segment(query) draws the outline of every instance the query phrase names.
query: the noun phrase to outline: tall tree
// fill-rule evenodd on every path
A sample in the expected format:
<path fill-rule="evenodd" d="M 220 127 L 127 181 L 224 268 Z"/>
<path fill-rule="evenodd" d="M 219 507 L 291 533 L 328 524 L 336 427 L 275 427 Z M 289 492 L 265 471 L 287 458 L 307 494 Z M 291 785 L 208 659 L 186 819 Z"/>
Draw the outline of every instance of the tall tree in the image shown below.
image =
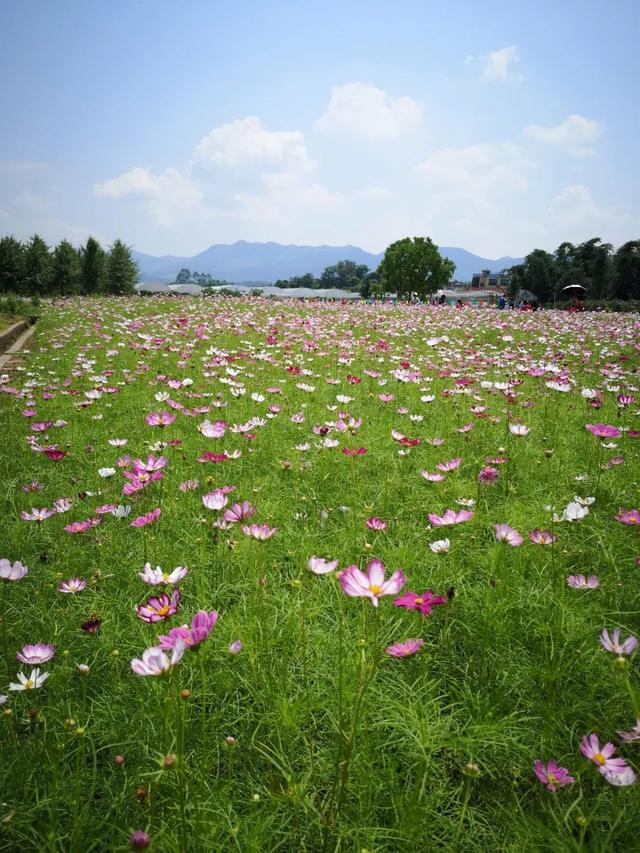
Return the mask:
<path fill-rule="evenodd" d="M 614 257 L 615 276 L 613 293 L 617 297 L 623 299 L 640 299 L 640 240 L 632 240 L 619 247 Z"/>
<path fill-rule="evenodd" d="M 51 291 L 56 294 L 69 295 L 79 292 L 80 286 L 80 259 L 78 253 L 68 240 L 62 240 L 54 249 L 52 256 Z"/>
<path fill-rule="evenodd" d="M 409 296 L 412 292 L 422 296 L 434 292 L 448 283 L 455 270 L 455 263 L 441 256 L 437 247 L 430 238 L 415 237 L 403 239 L 395 242 L 387 248 L 383 259 L 378 269 L 379 276 L 384 286 L 385 292 L 395 292 L 400 296 Z"/>
<path fill-rule="evenodd" d="M 120 240 L 116 240 L 112 246 L 107 259 L 105 282 L 105 291 L 112 294 L 131 294 L 135 292 L 135 285 L 138 279 L 139 271 L 138 266 L 132 257 L 131 249 Z"/>
<path fill-rule="evenodd" d="M 544 250 L 536 249 L 527 255 L 522 264 L 511 268 L 511 283 L 510 294 L 516 297 L 518 290 L 523 289 L 530 291 L 536 295 L 541 302 L 546 302 L 551 300 L 555 291 L 556 283 L 556 270 L 553 256 Z"/>
<path fill-rule="evenodd" d="M 584 281 L 580 282 L 586 286 L 588 295 L 595 298 L 601 298 L 610 295 L 612 289 L 614 268 L 612 257 L 612 244 L 602 243 L 601 238 L 593 238 L 577 246 L 577 255 L 584 274 Z"/>
<path fill-rule="evenodd" d="M 24 254 L 24 293 L 41 296 L 49 293 L 51 289 L 51 277 L 52 271 L 51 256 L 47 245 L 43 238 L 36 234 L 27 243 Z"/>
<path fill-rule="evenodd" d="M 89 237 L 85 245 L 80 251 L 81 273 L 81 288 L 83 293 L 88 294 L 97 293 L 103 289 L 105 268 L 106 255 L 99 243 L 95 238 Z"/>
<path fill-rule="evenodd" d="M 369 272 L 368 266 L 364 264 L 358 264 L 350 260 L 342 260 L 336 264 L 325 268 L 320 277 L 321 287 L 347 289 L 360 289 Z"/>
<path fill-rule="evenodd" d="M 5 236 L 0 241 L 0 293 L 15 293 L 24 292 L 24 249 L 21 243 L 11 236 Z"/>

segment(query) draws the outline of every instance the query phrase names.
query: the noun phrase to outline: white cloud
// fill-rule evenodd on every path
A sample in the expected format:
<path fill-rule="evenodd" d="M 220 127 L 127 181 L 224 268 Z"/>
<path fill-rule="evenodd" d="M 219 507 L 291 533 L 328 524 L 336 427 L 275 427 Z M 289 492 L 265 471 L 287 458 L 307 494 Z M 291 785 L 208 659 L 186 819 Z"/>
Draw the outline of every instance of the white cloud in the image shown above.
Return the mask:
<path fill-rule="evenodd" d="M 525 155 L 522 147 L 510 143 L 494 144 L 481 144 L 459 148 L 445 148 L 434 151 L 429 158 L 417 166 L 418 172 L 428 177 L 434 185 L 464 192 L 473 196 L 476 200 L 479 194 L 488 195 L 492 193 L 527 189 L 530 184 L 529 173 L 534 165 Z"/>
<path fill-rule="evenodd" d="M 599 208 L 593 199 L 589 188 L 581 183 L 564 187 L 552 200 L 547 211 L 548 215 L 556 226 L 569 235 L 566 239 L 582 238 L 586 234 L 595 229 L 594 233 L 604 226 L 608 226 L 612 220 L 612 215 L 609 211 Z"/>
<path fill-rule="evenodd" d="M 565 149 L 576 156 L 591 156 L 595 151 L 588 145 L 600 137 L 603 131 L 603 124 L 596 120 L 592 120 L 576 114 L 571 114 L 557 126 L 548 126 L 532 125 L 524 128 L 524 134 L 531 139 Z"/>
<path fill-rule="evenodd" d="M 513 75 L 511 71 L 511 66 L 519 62 L 518 48 L 514 46 L 503 48 L 490 52 L 482 57 L 483 63 L 483 78 L 489 80 L 504 80 Z"/>
<path fill-rule="evenodd" d="M 386 94 L 383 90 L 372 85 L 360 82 L 355 82 L 332 88 L 326 112 L 315 122 L 318 129 L 327 133 L 344 133 L 368 139 L 394 139 L 413 134 L 422 127 L 423 119 L 423 109 L 419 103 L 406 96 L 395 98 Z"/>
<path fill-rule="evenodd" d="M 247 116 L 212 130 L 200 142 L 196 148 L 193 160 L 195 165 L 239 168 L 240 167 L 255 166 L 283 171 L 308 172 L 315 168 L 315 164 L 308 154 L 302 133 L 298 131 L 271 131 L 264 127 L 259 118 L 255 116 Z"/>
<path fill-rule="evenodd" d="M 193 181 L 176 169 L 171 168 L 158 175 L 143 167 L 135 167 L 122 175 L 94 185 L 94 192 L 97 197 L 119 200 L 129 196 L 137 196 L 144 199 L 148 211 L 158 224 L 170 227 L 177 222 L 184 212 L 198 207 L 202 200 L 202 193 Z"/>

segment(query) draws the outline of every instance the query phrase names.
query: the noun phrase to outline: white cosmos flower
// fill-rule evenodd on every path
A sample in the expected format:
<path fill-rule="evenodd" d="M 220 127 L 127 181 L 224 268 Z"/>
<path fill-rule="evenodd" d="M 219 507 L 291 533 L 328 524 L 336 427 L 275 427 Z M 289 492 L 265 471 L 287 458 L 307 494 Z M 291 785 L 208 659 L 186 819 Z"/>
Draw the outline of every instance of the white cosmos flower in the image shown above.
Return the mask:
<path fill-rule="evenodd" d="M 116 474 L 116 469 L 112 468 L 100 468 L 97 473 L 103 478 L 107 478 L 112 476 Z"/>
<path fill-rule="evenodd" d="M 14 691 L 23 691 L 40 688 L 49 676 L 49 673 L 45 672 L 41 672 L 40 668 L 36 668 L 31 671 L 30 677 L 25 676 L 22 672 L 17 673 L 18 683 L 9 683 L 9 690 Z"/>
<path fill-rule="evenodd" d="M 579 503 L 574 501 L 569 503 L 562 513 L 561 520 L 571 522 L 582 519 L 590 512 L 587 506 L 583 506 Z"/>
<path fill-rule="evenodd" d="M 450 548 L 450 542 L 447 538 L 442 540 L 438 540 L 431 543 L 429 545 L 430 550 L 434 553 L 441 554 L 448 553 Z"/>

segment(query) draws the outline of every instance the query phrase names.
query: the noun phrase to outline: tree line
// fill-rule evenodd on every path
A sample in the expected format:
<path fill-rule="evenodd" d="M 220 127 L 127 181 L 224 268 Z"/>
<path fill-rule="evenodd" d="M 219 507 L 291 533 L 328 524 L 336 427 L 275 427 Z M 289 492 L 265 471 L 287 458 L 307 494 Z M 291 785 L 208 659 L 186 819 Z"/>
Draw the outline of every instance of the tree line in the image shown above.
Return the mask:
<path fill-rule="evenodd" d="M 548 303 L 563 295 L 563 288 L 572 285 L 581 285 L 585 288 L 584 295 L 589 299 L 640 300 L 640 240 L 627 241 L 614 252 L 612 244 L 602 242 L 601 238 L 594 238 L 577 245 L 563 241 L 553 254 L 538 248 L 525 257 L 523 263 L 510 268 L 511 278 L 510 292 L 514 295 L 522 288 L 534 293 L 540 301 Z"/>
<path fill-rule="evenodd" d="M 20 242 L 10 235 L 0 239 L 0 293 L 36 296 L 50 296 L 99 293 L 121 295 L 134 293 L 139 271 L 130 249 L 123 241 L 117 240 L 106 251 L 95 238 L 89 237 L 85 244 L 76 249 L 68 240 L 62 240 L 55 248 L 50 248 L 41 236 L 35 235 L 25 242 Z"/>

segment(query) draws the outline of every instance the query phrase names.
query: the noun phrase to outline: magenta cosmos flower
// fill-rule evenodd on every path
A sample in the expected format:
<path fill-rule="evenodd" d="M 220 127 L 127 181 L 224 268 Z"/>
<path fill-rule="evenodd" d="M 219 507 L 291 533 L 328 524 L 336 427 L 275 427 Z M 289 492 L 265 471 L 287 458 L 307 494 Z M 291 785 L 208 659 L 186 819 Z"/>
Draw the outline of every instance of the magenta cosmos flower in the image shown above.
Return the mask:
<path fill-rule="evenodd" d="M 384 563 L 377 559 L 371 559 L 368 564 L 366 575 L 355 565 L 348 566 L 340 575 L 340 583 L 345 593 L 351 597 L 369 597 L 373 605 L 377 608 L 380 597 L 395 594 L 401 590 L 407 580 L 402 570 L 397 570 L 386 582 L 384 577 L 385 571 Z"/>
<path fill-rule="evenodd" d="M 366 525 L 369 529 L 374 530 L 381 531 L 387 529 L 387 522 L 382 519 L 375 517 L 367 519 Z"/>
<path fill-rule="evenodd" d="M 472 519 L 474 514 L 472 511 L 465 510 L 457 511 L 448 508 L 442 517 L 435 514 L 428 514 L 429 521 L 435 526 L 446 526 L 459 524 Z"/>
<path fill-rule="evenodd" d="M 580 747 L 582 754 L 596 765 L 600 773 L 612 784 L 632 784 L 635 780 L 635 773 L 627 764 L 624 758 L 611 758 L 616 751 L 613 744 L 608 742 L 601 746 L 597 735 L 593 733 L 583 737 Z M 612 777 L 622 776 L 622 780 L 616 780 Z"/>
<path fill-rule="evenodd" d="M 548 530 L 542 530 L 538 528 L 529 533 L 529 539 L 535 544 L 546 545 L 550 545 L 557 540 L 557 536 L 553 534 Z"/>
<path fill-rule="evenodd" d="M 157 596 L 153 596 L 147 601 L 146 605 L 141 605 L 136 608 L 136 612 L 139 618 L 148 623 L 154 623 L 159 621 L 163 621 L 178 612 L 180 599 L 180 590 L 174 589 L 170 597 L 164 592 Z"/>
<path fill-rule="evenodd" d="M 192 622 L 190 627 L 186 625 L 170 629 L 167 635 L 162 635 L 158 637 L 159 644 L 160 648 L 164 650 L 173 649 L 178 641 L 182 642 L 186 648 L 194 648 L 207 639 L 214 627 L 218 619 L 218 614 L 216 610 L 208 612 L 206 611 L 200 611 L 193 616 Z"/>
<path fill-rule="evenodd" d="M 589 589 L 599 588 L 599 579 L 595 576 L 589 576 L 588 578 L 583 575 L 569 575 L 566 580 L 569 587 L 584 590 Z"/>
<path fill-rule="evenodd" d="M 614 515 L 614 519 L 628 526 L 640 525 L 640 510 L 634 509 L 625 510 L 621 509 L 618 514 Z"/>
<path fill-rule="evenodd" d="M 131 522 L 130 526 L 138 528 L 145 527 L 153 524 L 157 520 L 161 513 L 161 508 L 156 508 L 150 512 L 138 517 Z"/>
<path fill-rule="evenodd" d="M 430 589 L 419 595 L 411 591 L 407 592 L 400 597 L 394 600 L 394 605 L 411 609 L 418 610 L 425 616 L 431 615 L 434 606 L 443 604 L 447 601 L 446 597 L 435 595 Z"/>
<path fill-rule="evenodd" d="M 478 481 L 483 484 L 490 484 L 494 483 L 498 480 L 500 475 L 498 470 L 494 467 L 488 466 L 484 466 L 479 472 L 478 477 Z"/>
<path fill-rule="evenodd" d="M 406 657 L 414 654 L 420 650 L 424 644 L 424 640 L 419 638 L 414 639 L 410 639 L 393 644 L 385 648 L 385 652 L 391 656 L 398 657 Z"/>
<path fill-rule="evenodd" d="M 0 560 L 0 580 L 9 581 L 17 581 L 23 579 L 28 573 L 28 568 L 19 561 L 12 563 L 8 559 L 4 558 Z"/>
<path fill-rule="evenodd" d="M 51 644 L 46 644 L 38 643 L 36 644 L 28 644 L 24 645 L 21 651 L 16 654 L 16 659 L 25 664 L 36 665 L 48 662 L 55 656 L 55 646 Z"/>
<path fill-rule="evenodd" d="M 230 523 L 235 523 L 252 517 L 256 511 L 256 507 L 245 500 L 241 503 L 235 503 L 230 508 L 226 509 L 223 516 L 224 520 Z"/>
<path fill-rule="evenodd" d="M 271 528 L 266 524 L 252 524 L 249 526 L 244 524 L 241 529 L 246 536 L 256 539 L 260 541 L 264 541 L 272 537 L 278 530 L 278 528 Z"/>
<path fill-rule="evenodd" d="M 163 411 L 159 413 L 153 412 L 146 416 L 145 420 L 148 425 L 153 426 L 158 426 L 162 427 L 170 425 L 174 422 L 177 416 L 166 411 Z"/>
<path fill-rule="evenodd" d="M 621 433 L 619 429 L 614 426 L 601 423 L 596 424 L 586 424 L 585 428 L 595 436 L 603 438 L 615 438 L 620 437 Z"/>
<path fill-rule="evenodd" d="M 504 542 L 512 547 L 520 546 L 524 540 L 520 533 L 515 529 L 511 528 L 508 524 L 496 524 L 494 527 L 496 540 Z"/>
<path fill-rule="evenodd" d="M 95 517 L 90 519 L 73 522 L 63 528 L 67 532 L 71 534 L 79 534 L 87 531 L 100 524 L 102 519 L 99 517 Z"/>
<path fill-rule="evenodd" d="M 635 636 L 631 635 L 620 644 L 620 638 L 621 628 L 614 629 L 612 637 L 610 637 L 607 629 L 603 629 L 600 636 L 600 641 L 602 645 L 606 650 L 619 655 L 630 655 L 634 651 L 638 644 L 638 640 Z"/>
<path fill-rule="evenodd" d="M 76 577 L 65 581 L 61 581 L 58 586 L 58 591 L 62 593 L 73 594 L 83 591 L 87 587 L 87 582 L 84 578 Z"/>
<path fill-rule="evenodd" d="M 554 792 L 559 788 L 574 783 L 574 778 L 569 773 L 567 769 L 559 766 L 555 761 L 551 760 L 545 765 L 539 760 L 534 761 L 534 773 L 543 785 L 549 790 Z"/>
<path fill-rule="evenodd" d="M 135 659 L 131 660 L 131 669 L 136 675 L 143 676 L 162 676 L 169 672 L 182 659 L 185 650 L 185 646 L 182 640 L 178 639 L 172 649 L 171 658 L 158 646 L 148 648 L 143 652 L 142 659 Z"/>

